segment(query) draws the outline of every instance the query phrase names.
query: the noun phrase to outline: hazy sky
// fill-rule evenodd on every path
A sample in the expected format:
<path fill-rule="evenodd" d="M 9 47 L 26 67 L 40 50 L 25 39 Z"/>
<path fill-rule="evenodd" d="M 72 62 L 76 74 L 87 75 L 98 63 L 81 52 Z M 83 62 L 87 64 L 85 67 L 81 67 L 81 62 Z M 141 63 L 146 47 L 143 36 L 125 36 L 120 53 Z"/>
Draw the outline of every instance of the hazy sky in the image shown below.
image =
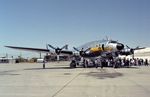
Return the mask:
<path fill-rule="evenodd" d="M 55 46 L 62 46 L 65 44 L 69 44 L 71 49 L 72 46 L 79 46 L 85 43 L 90 41 L 103 39 L 107 36 L 120 41 L 132 47 L 138 46 L 150 46 L 150 0 L 0 0 L 0 56 L 6 53 L 13 54 L 17 54 L 21 51 L 11 50 L 3 46 L 6 45 L 10 45 L 30 47 L 35 47 L 44 48 L 47 43 L 51 44 Z"/>

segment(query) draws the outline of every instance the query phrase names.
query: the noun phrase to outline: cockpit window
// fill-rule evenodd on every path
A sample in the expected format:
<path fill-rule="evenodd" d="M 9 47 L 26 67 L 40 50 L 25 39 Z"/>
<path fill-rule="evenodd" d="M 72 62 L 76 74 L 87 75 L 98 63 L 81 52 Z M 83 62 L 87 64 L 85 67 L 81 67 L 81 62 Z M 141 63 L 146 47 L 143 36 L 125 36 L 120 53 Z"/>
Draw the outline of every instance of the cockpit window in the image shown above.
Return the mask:
<path fill-rule="evenodd" d="M 109 43 L 117 43 L 117 41 L 109 41 Z"/>

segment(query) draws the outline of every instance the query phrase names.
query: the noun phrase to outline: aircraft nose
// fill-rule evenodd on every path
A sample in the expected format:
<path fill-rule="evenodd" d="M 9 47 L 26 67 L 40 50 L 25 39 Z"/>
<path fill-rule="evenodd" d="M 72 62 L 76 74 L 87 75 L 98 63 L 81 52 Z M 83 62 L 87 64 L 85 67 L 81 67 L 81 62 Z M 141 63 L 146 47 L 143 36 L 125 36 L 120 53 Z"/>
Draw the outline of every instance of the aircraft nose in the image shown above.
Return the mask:
<path fill-rule="evenodd" d="M 120 50 L 124 49 L 124 45 L 120 43 L 117 44 L 117 49 Z"/>

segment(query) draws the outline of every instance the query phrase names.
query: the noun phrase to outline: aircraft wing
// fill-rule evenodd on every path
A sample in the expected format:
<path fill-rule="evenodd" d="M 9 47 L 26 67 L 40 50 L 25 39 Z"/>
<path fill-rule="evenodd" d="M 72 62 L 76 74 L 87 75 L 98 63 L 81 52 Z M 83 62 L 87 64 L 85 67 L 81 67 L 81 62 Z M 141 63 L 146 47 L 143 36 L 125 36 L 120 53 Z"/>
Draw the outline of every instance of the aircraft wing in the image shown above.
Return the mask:
<path fill-rule="evenodd" d="M 136 47 L 138 48 L 134 48 L 134 50 L 139 50 L 147 48 L 145 47 Z"/>
<path fill-rule="evenodd" d="M 39 53 L 43 52 L 41 53 L 47 53 L 51 51 L 48 49 L 35 48 L 23 47 L 10 46 L 6 46 L 4 47 L 15 49 L 21 50 L 28 51 L 41 52 Z"/>
<path fill-rule="evenodd" d="M 9 46 L 5 46 L 5 47 L 19 50 L 29 51 L 36 52 L 45 53 L 49 53 L 51 51 L 48 49 L 35 48 L 23 47 Z M 71 51 L 63 50 L 59 53 L 63 54 L 67 54 L 72 55 L 74 53 Z M 55 53 L 55 52 L 54 51 L 54 53 Z"/>

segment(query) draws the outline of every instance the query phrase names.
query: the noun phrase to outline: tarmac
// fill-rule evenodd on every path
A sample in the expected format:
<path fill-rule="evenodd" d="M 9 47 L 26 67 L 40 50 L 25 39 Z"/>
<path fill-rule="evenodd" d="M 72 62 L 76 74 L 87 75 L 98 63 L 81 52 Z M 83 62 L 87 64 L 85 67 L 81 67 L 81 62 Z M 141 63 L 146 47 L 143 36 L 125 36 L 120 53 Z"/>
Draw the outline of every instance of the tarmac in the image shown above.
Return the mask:
<path fill-rule="evenodd" d="M 129 68 L 119 68 L 117 69 L 105 67 L 103 69 L 99 68 L 80 68 L 70 69 L 69 66 L 69 62 L 52 62 L 46 64 L 46 69 L 42 69 L 42 63 L 30 63 L 8 64 L 4 64 L 0 63 L 0 97 L 150 97 L 150 66 L 133 67 Z"/>

